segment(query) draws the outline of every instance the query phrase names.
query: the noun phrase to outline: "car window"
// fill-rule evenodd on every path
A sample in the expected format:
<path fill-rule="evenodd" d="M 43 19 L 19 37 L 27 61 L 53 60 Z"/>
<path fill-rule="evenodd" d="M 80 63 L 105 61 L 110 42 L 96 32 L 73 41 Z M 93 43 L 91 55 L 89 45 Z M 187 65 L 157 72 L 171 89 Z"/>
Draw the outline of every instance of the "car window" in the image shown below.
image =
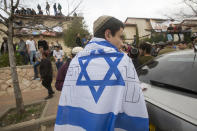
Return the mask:
<path fill-rule="evenodd" d="M 158 58 L 150 62 L 138 70 L 139 79 L 143 82 L 148 83 L 150 83 L 150 79 L 151 80 L 167 84 L 175 86 L 188 90 L 192 91 L 196 93 L 197 93 L 197 59 L 194 60 L 195 53 L 190 53 L 182 54 L 178 53 L 180 54 L 169 55 L 165 55 Z"/>

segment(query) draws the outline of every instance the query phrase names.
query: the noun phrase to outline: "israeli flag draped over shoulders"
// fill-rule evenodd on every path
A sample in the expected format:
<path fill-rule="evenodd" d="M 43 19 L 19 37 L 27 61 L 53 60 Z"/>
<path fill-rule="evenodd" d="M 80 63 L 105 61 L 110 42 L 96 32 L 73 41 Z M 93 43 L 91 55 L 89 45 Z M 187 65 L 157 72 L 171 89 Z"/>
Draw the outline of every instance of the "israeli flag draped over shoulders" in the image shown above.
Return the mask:
<path fill-rule="evenodd" d="M 61 95 L 60 97 L 57 115 L 55 127 L 55 131 L 124 131 L 148 131 L 149 127 L 148 116 L 143 94 L 141 89 L 139 80 L 131 59 L 125 54 L 118 51 L 118 49 L 110 43 L 103 39 L 97 38 L 93 38 L 85 48 L 74 57 L 70 64 L 64 83 Z"/>

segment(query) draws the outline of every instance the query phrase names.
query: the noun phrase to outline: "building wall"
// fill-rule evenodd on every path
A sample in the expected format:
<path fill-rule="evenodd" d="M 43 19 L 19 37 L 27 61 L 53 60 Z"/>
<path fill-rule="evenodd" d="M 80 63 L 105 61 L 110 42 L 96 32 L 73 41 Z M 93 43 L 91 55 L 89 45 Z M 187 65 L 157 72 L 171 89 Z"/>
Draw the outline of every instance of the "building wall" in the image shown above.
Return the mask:
<path fill-rule="evenodd" d="M 0 48 L 3 41 L 3 37 L 7 37 L 6 36 L 3 32 L 0 31 Z M 4 25 L 0 24 L 0 28 L 4 30 L 8 30 L 7 29 Z"/>
<path fill-rule="evenodd" d="M 126 38 L 125 42 L 130 43 L 134 42 L 133 41 L 133 36 L 136 35 L 136 27 L 134 26 L 126 26 L 124 30 L 124 33 Z"/>
<path fill-rule="evenodd" d="M 197 25 L 197 20 L 184 20 L 183 24 L 193 25 Z M 191 28 L 193 33 L 196 32 L 197 32 L 197 26 L 192 26 Z M 186 28 L 188 27 L 183 27 Z"/>
<path fill-rule="evenodd" d="M 197 27 L 192 27 L 192 32 L 194 32 L 192 33 L 197 32 Z"/>
<path fill-rule="evenodd" d="M 128 24 L 136 24 L 138 29 L 139 35 L 139 37 L 142 37 L 150 34 L 150 31 L 146 31 L 145 29 L 149 29 L 150 27 L 150 21 L 146 20 L 147 19 L 143 19 L 131 18 L 133 19 L 129 18 L 126 22 Z"/>

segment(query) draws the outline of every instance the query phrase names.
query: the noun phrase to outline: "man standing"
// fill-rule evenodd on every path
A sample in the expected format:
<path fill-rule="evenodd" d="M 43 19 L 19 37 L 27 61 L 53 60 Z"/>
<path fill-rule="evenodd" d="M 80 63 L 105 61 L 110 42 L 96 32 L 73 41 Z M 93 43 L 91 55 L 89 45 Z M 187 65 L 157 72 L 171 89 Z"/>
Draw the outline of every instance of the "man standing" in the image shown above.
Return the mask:
<path fill-rule="evenodd" d="M 27 51 L 26 44 L 22 38 L 20 38 L 20 42 L 18 44 L 18 50 L 17 50 L 23 58 L 24 63 L 25 65 L 28 64 L 28 56 Z"/>
<path fill-rule="evenodd" d="M 40 47 L 36 53 L 36 61 L 34 65 L 33 64 L 34 70 L 34 80 L 39 80 L 37 67 L 39 66 L 42 58 L 43 48 L 44 47 Z"/>
<path fill-rule="evenodd" d="M 41 9 L 41 7 L 38 3 L 37 8 L 39 12 Z"/>
<path fill-rule="evenodd" d="M 56 63 L 57 70 L 60 70 L 58 69 L 62 66 L 63 62 L 63 59 L 64 53 L 61 49 L 60 51 L 60 47 L 57 45 L 55 48 L 55 49 L 53 53 L 54 58 Z"/>
<path fill-rule="evenodd" d="M 57 74 L 55 86 L 58 91 L 61 91 L 63 86 L 66 74 L 70 63 L 72 59 L 73 58 L 74 58 L 77 53 L 83 50 L 83 48 L 81 47 L 74 47 L 71 52 L 71 55 L 69 59 L 68 57 L 65 63 L 64 63 L 58 71 L 58 74 Z"/>
<path fill-rule="evenodd" d="M 62 50 L 62 47 L 58 40 L 56 41 L 56 45 L 60 47 L 60 50 Z"/>
<path fill-rule="evenodd" d="M 155 57 L 151 55 L 151 51 L 152 47 L 151 44 L 150 44 L 146 42 L 145 43 L 141 43 L 139 49 L 140 54 L 139 61 L 140 65 L 142 65 L 148 62 L 154 58 Z"/>
<path fill-rule="evenodd" d="M 31 36 L 30 40 L 27 40 L 26 42 L 28 53 L 30 57 L 30 64 L 33 65 L 34 64 L 33 59 L 34 57 L 35 59 L 36 51 L 36 43 L 33 36 Z"/>
<path fill-rule="evenodd" d="M 62 6 L 58 3 L 58 7 L 59 15 L 62 15 L 61 8 L 62 10 Z"/>
<path fill-rule="evenodd" d="M 48 2 L 46 2 L 46 14 L 49 15 L 50 15 L 50 6 Z"/>
<path fill-rule="evenodd" d="M 38 42 L 38 49 L 41 47 L 43 47 L 44 51 L 47 51 L 49 48 L 47 41 L 43 39 L 43 35 L 40 35 L 40 40 Z"/>
<path fill-rule="evenodd" d="M 140 87 L 140 82 L 131 59 L 124 53 L 120 52 L 120 48 L 122 47 L 122 39 L 124 24 L 119 20 L 110 16 L 100 16 L 94 23 L 94 37 L 86 46 L 83 51 L 79 52 L 72 60 L 69 66 L 64 83 L 60 98 L 59 103 L 55 127 L 55 131 L 73 131 L 75 130 L 80 131 L 84 130 L 91 131 L 113 131 L 117 129 L 121 130 L 144 131 L 149 131 L 149 126 L 148 115 L 142 91 Z"/>
<path fill-rule="evenodd" d="M 56 2 L 53 6 L 54 10 L 54 15 L 56 16 L 57 15 L 57 11 Z"/>
<path fill-rule="evenodd" d="M 80 37 L 80 33 L 78 33 L 76 39 L 76 44 L 81 47 L 82 47 L 82 42 Z"/>
<path fill-rule="evenodd" d="M 136 35 L 134 35 L 133 47 L 134 46 L 135 48 L 137 44 L 136 43 Z"/>
<path fill-rule="evenodd" d="M 5 54 L 8 53 L 8 44 L 7 37 L 3 37 L 3 41 L 1 47 L 1 54 Z"/>
<path fill-rule="evenodd" d="M 52 88 L 51 84 L 53 79 L 53 71 L 51 62 L 48 58 L 47 60 L 48 56 L 48 53 L 44 52 L 42 54 L 42 59 L 40 63 L 40 74 L 42 82 L 42 84 L 48 91 L 48 95 L 46 98 L 45 96 L 45 100 L 52 98 L 54 93 L 55 93 Z"/>
<path fill-rule="evenodd" d="M 88 35 L 84 35 L 84 37 L 82 39 L 82 47 L 86 47 L 85 46 L 88 42 Z"/>

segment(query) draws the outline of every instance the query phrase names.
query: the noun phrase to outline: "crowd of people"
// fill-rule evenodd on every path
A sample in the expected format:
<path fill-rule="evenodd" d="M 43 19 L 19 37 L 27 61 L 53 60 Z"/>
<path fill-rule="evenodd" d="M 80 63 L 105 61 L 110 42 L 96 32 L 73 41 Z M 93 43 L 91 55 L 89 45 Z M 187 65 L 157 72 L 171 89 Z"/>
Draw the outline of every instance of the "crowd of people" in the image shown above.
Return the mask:
<path fill-rule="evenodd" d="M 60 98 L 55 128 L 55 131 L 62 129 L 62 123 L 65 119 L 70 122 L 67 122 L 75 125 L 68 127 L 71 131 L 74 126 L 86 127 L 81 120 L 87 120 L 86 115 L 92 114 L 88 117 L 91 118 L 97 112 L 96 116 L 90 127 L 87 129 L 94 129 L 97 127 L 102 130 L 110 127 L 110 130 L 113 130 L 117 119 L 122 119 L 118 122 L 124 123 L 121 129 L 126 129 L 127 126 L 129 129 L 148 130 L 149 125 L 148 119 L 148 115 L 142 91 L 136 92 L 128 93 L 131 87 L 141 90 L 138 77 L 136 74 L 133 78 L 132 74 L 135 74 L 135 69 L 146 63 L 158 55 L 163 46 L 155 45 L 148 42 L 141 42 L 138 47 L 134 38 L 134 45 L 123 44 L 122 39 L 124 24 L 119 20 L 113 17 L 107 16 L 101 16 L 94 22 L 94 38 L 84 35 L 82 39 L 80 33 L 77 34 L 75 43 L 76 42 L 77 47 L 72 48 L 71 56 L 64 62 L 64 54 L 61 45 L 57 40 L 55 45 L 54 42 L 48 43 L 41 34 L 41 36 L 37 42 L 35 41 L 33 35 L 29 40 L 25 41 L 21 38 L 18 44 L 15 44 L 14 49 L 23 57 L 24 63 L 33 65 L 34 73 L 34 80 L 42 80 L 42 84 L 48 91 L 48 95 L 45 99 L 53 98 L 54 91 L 51 85 L 53 78 L 53 70 L 51 60 L 52 57 L 55 62 L 58 73 L 56 79 L 55 87 L 58 91 L 62 91 Z M 4 36 L 1 48 L 1 54 L 8 53 L 8 41 Z M 77 120 L 73 122 L 69 115 L 73 113 L 80 114 L 86 111 L 88 108 L 92 112 L 77 116 Z M 121 116 L 123 113 L 132 114 L 132 112 L 136 113 L 136 109 L 138 111 L 137 118 L 140 120 L 128 119 L 128 117 L 134 117 L 131 115 L 127 115 L 126 119 Z M 99 75 L 103 74 L 105 68 L 109 68 L 109 69 L 104 78 L 98 80 Z M 87 72 L 86 68 L 91 60 L 95 60 L 91 64 L 90 68 L 91 68 L 93 72 Z M 102 119 L 103 112 L 109 112 L 110 114 L 106 120 Z M 77 70 L 78 74 L 72 75 L 75 67 Z M 136 101 L 132 98 L 135 96 L 139 96 Z M 110 79 L 113 75 L 114 74 L 116 78 Z M 97 104 L 97 109 L 92 108 Z M 40 77 L 39 79 L 38 68 L 39 67 Z M 81 72 L 79 73 L 78 67 L 80 67 Z M 71 74 L 66 75 L 68 70 Z M 96 69 L 99 73 L 94 73 Z M 98 122 L 100 122 L 101 126 L 98 126 Z M 120 116 L 115 113 L 121 113 Z M 130 123 L 135 123 L 139 123 L 131 125 Z M 91 40 L 91 44 L 87 43 Z M 95 89 L 96 85 L 99 89 Z M 115 114 L 118 118 L 114 118 Z M 120 68 L 125 69 L 120 71 Z M 64 84 L 65 81 L 69 83 Z M 130 62 L 131 59 L 134 62 Z M 74 88 L 79 87 L 81 88 Z"/>
<path fill-rule="evenodd" d="M 33 35 L 28 39 L 26 41 L 21 37 L 19 38 L 19 42 L 14 44 L 13 45 L 14 51 L 21 56 L 23 64 L 25 65 L 30 64 L 33 66 L 34 74 L 33 80 L 42 80 L 43 86 L 47 88 L 49 94 L 47 98 L 46 96 L 46 99 L 51 98 L 53 93 L 51 86 L 52 78 L 51 79 L 52 75 L 50 73 L 52 69 L 51 64 L 51 60 L 54 60 L 58 71 L 61 70 L 60 72 L 64 72 L 65 65 L 64 63 L 65 57 L 64 52 L 61 45 L 57 39 L 56 42 L 52 42 L 50 43 L 45 40 L 43 36 L 44 35 L 40 35 L 39 39 L 36 43 L 36 41 Z M 68 56 L 68 58 L 65 63 L 67 63 L 66 64 L 68 68 L 70 62 L 69 60 L 74 57 L 77 52 L 83 49 L 82 47 L 83 47 L 87 44 L 90 39 L 89 35 L 84 35 L 82 39 L 79 32 L 76 36 L 76 44 L 79 46 L 72 50 L 71 56 Z M 3 41 L 1 47 L 1 52 L 0 54 L 8 54 L 8 42 L 7 37 L 3 37 Z M 46 76 L 45 77 L 45 73 L 47 74 L 48 71 L 50 75 Z M 58 80 L 59 78 L 58 76 L 57 82 L 58 81 L 63 81 L 63 79 Z M 57 86 L 57 89 L 61 88 Z M 40 78 L 39 75 L 39 71 L 40 73 Z M 58 82 L 57 83 L 56 85 L 58 85 Z M 60 68 L 62 67 L 63 69 Z"/>
<path fill-rule="evenodd" d="M 83 35 L 82 39 L 81 36 L 81 34 L 79 33 L 77 33 L 75 42 L 77 45 L 77 46 L 81 47 L 85 47 L 86 44 L 91 40 L 92 36 L 86 35 L 87 34 Z"/>
<path fill-rule="evenodd" d="M 34 71 L 34 76 L 33 80 L 40 80 L 39 76 L 38 67 L 40 67 L 40 74 L 41 78 L 43 81 L 43 86 L 45 86 L 49 91 L 49 95 L 47 99 L 52 97 L 53 92 L 51 86 L 52 79 L 50 74 L 50 78 L 42 79 L 45 77 L 44 73 L 46 68 L 46 73 L 47 72 L 51 72 L 48 70 L 52 70 L 51 64 L 49 64 L 50 58 L 53 58 L 55 62 L 57 70 L 61 70 L 57 78 L 56 87 L 60 91 L 63 85 L 59 84 L 64 82 L 65 73 L 69 67 L 70 59 L 67 59 L 65 63 L 64 62 L 64 53 L 62 49 L 61 45 L 58 41 L 49 43 L 45 40 L 44 39 L 42 34 L 37 42 L 35 41 L 33 36 L 31 36 L 29 40 L 24 41 L 21 37 L 19 42 L 18 43 L 13 45 L 14 49 L 17 53 L 21 55 L 23 62 L 25 65 L 29 63 L 34 66 L 33 67 Z M 165 47 L 163 46 L 155 45 L 148 42 L 144 42 L 140 43 L 138 47 L 136 45 L 136 41 L 135 44 L 129 45 L 131 44 L 123 44 L 120 50 L 120 51 L 124 52 L 132 59 L 134 66 L 136 69 L 145 63 L 146 63 L 158 55 L 158 53 Z M 84 34 L 82 38 L 79 32 L 76 36 L 76 41 L 75 41 L 77 46 L 72 52 L 72 56 L 69 58 L 73 58 L 77 51 L 74 51 L 77 50 L 81 50 L 87 45 L 91 38 L 91 36 L 85 35 Z M 6 37 L 3 37 L 3 42 L 1 46 L 1 54 L 5 54 L 8 53 L 8 42 Z M 188 47 L 184 44 L 179 44 L 178 45 L 174 45 L 170 46 L 173 48 L 177 48 L 177 47 L 180 49 Z M 42 61 L 44 58 L 48 58 L 42 62 L 46 64 L 41 65 Z"/>
<path fill-rule="evenodd" d="M 38 12 L 36 14 L 36 11 L 32 8 L 33 9 L 29 8 L 25 8 L 23 7 L 20 9 L 17 8 L 15 12 L 16 15 L 43 15 L 44 13 L 43 14 L 43 9 L 42 9 L 40 4 L 37 5 Z M 62 16 L 62 7 L 60 3 L 59 2 L 57 6 L 55 2 L 53 6 L 54 11 L 54 15 L 57 16 Z M 50 15 L 50 5 L 47 1 L 46 4 L 46 8 L 45 6 L 46 15 Z"/>
<path fill-rule="evenodd" d="M 146 42 L 142 42 L 142 44 L 141 42 L 137 48 L 137 46 L 133 46 L 129 44 L 124 44 L 121 50 L 124 52 L 131 58 L 136 69 L 145 63 L 149 61 L 155 57 L 157 56 L 161 49 L 163 49 L 163 47 L 162 46 L 154 45 L 150 44 L 152 43 Z"/>
<path fill-rule="evenodd" d="M 31 38 L 25 41 L 21 38 L 17 44 L 13 44 L 14 52 L 20 55 L 25 65 L 29 63 L 33 66 L 34 72 L 34 77 L 31 79 L 36 80 L 40 80 L 41 78 L 43 86 L 48 89 L 49 94 L 46 98 L 46 99 L 51 98 L 53 93 L 51 85 L 52 79 L 52 71 L 51 58 L 55 60 L 55 63 L 58 71 L 59 69 L 63 63 L 64 55 L 64 51 L 63 53 L 61 45 L 57 40 L 55 45 L 52 41 L 50 45 L 46 40 L 44 40 L 42 34 L 37 42 L 35 41 L 33 36 L 29 37 Z M 3 42 L 1 46 L 1 55 L 6 54 L 8 54 L 8 41 L 6 37 L 4 37 L 3 40 Z M 40 75 L 41 77 L 39 78 L 38 68 L 39 66 Z"/>
<path fill-rule="evenodd" d="M 180 42 L 176 43 L 171 41 L 170 42 L 166 42 L 164 45 L 154 44 L 155 43 L 151 44 L 150 42 L 140 42 L 138 47 L 137 45 L 136 47 L 136 42 L 134 37 L 134 41 L 133 44 L 124 44 L 122 50 L 124 52 L 128 54 L 128 55 L 133 61 L 134 66 L 137 68 L 151 60 L 159 54 L 161 50 L 168 49 L 179 50 L 183 50 L 189 48 L 189 49 L 193 48 L 193 44 L 191 43 L 187 44 L 184 42 Z"/>

